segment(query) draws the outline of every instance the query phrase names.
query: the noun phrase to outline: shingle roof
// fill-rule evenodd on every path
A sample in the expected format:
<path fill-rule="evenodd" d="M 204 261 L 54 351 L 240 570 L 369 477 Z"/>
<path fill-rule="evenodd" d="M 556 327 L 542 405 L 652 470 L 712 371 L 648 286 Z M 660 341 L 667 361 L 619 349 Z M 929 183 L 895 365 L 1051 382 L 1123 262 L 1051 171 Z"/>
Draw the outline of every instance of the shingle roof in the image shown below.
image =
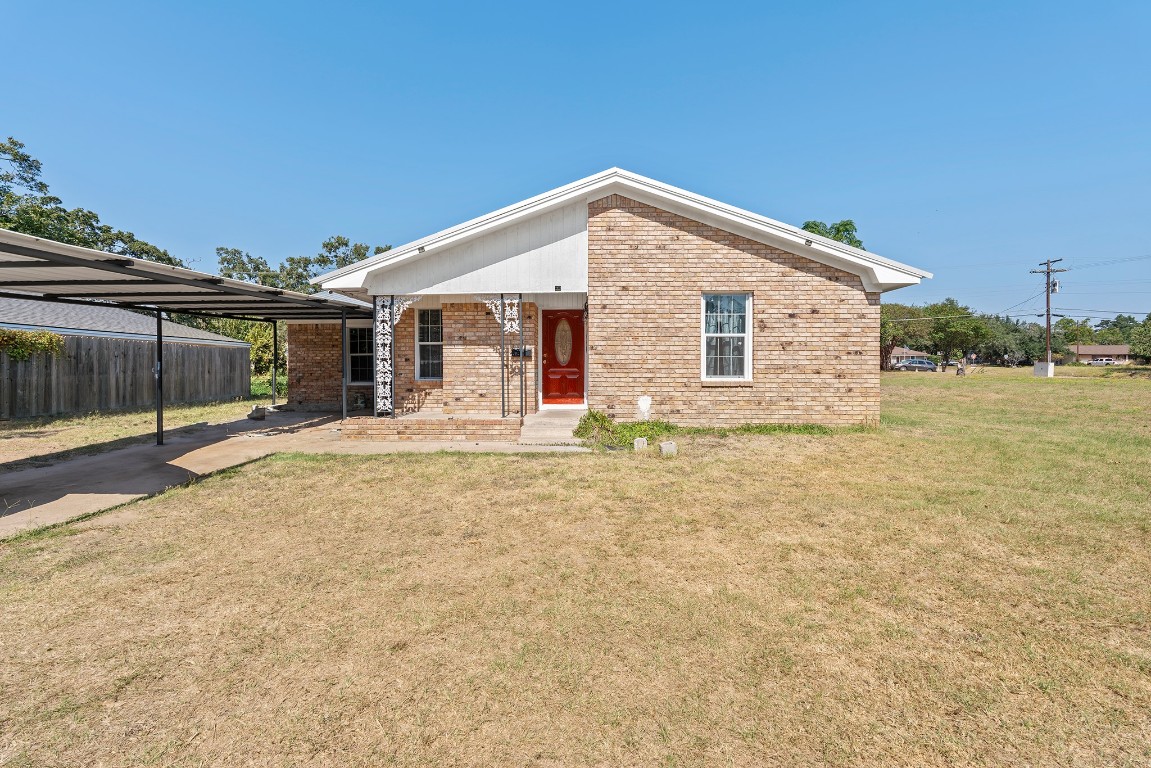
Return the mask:
<path fill-rule="evenodd" d="M 31 300 L 0 298 L 0 326 L 19 326 L 43 329 L 73 335 L 104 335 L 155 338 L 155 321 L 154 317 L 110 306 L 62 304 Z M 165 341 L 192 343 L 243 345 L 247 343 L 221 335 L 164 320 L 163 331 Z"/>
<path fill-rule="evenodd" d="M 1077 354 L 1110 355 L 1127 355 L 1131 352 L 1129 344 L 1091 345 L 1086 344 L 1076 345 L 1072 344 L 1072 348 L 1075 349 Z"/>

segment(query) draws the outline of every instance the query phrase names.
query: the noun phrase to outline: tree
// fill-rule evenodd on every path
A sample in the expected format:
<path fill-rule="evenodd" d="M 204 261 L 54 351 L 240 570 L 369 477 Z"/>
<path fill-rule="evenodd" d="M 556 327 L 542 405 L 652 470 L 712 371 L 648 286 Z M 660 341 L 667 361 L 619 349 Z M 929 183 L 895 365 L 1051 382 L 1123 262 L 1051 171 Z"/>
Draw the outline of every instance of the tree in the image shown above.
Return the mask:
<path fill-rule="evenodd" d="M 382 253 L 390 249 L 390 245 L 372 247 L 362 243 L 353 243 L 346 237 L 338 235 L 329 238 L 322 243 L 320 252 L 312 256 L 290 256 L 278 267 L 273 269 L 266 259 L 238 248 L 220 247 L 216 249 L 219 275 L 226 278 L 310 294 L 317 290 L 310 280 L 320 274 L 354 264 L 370 255 Z M 251 359 L 253 371 L 264 376 L 271 370 L 273 336 L 269 323 L 218 318 L 181 317 L 180 321 L 206 330 L 246 341 L 251 345 Z M 279 336 L 279 361 L 285 361 L 286 333 L 281 329 Z"/>
<path fill-rule="evenodd" d="M 281 270 L 273 270 L 264 257 L 254 257 L 250 254 L 237 248 L 216 247 L 216 251 L 218 263 L 217 273 L 222 277 L 278 288 L 282 288 Z"/>
<path fill-rule="evenodd" d="M 1098 332 L 1097 337 L 1098 342 L 1102 344 L 1123 344 L 1131 342 L 1133 332 L 1140 324 L 1133 315 L 1118 314 L 1115 318 L 1109 320 L 1105 319 L 1100 321 L 1096 327 Z"/>
<path fill-rule="evenodd" d="M 982 318 L 974 316 L 969 307 L 960 305 L 954 298 L 948 298 L 941 302 L 924 307 L 925 315 L 931 318 L 931 327 L 928 335 L 932 348 L 940 355 L 942 364 L 955 356 L 975 349 L 988 336 L 988 329 Z M 946 364 L 941 368 L 946 371 Z"/>
<path fill-rule="evenodd" d="M 1088 319 L 1078 321 L 1069 317 L 1063 317 L 1056 321 L 1053 327 L 1053 344 L 1057 338 L 1067 345 L 1084 344 L 1090 344 L 1095 342 L 1095 331 Z"/>
<path fill-rule="evenodd" d="M 981 358 L 1013 366 L 1043 358 L 1046 346 L 1045 329 L 1042 324 L 984 315 L 982 319 L 988 333 L 975 349 Z"/>
<path fill-rule="evenodd" d="M 183 262 L 158 247 L 139 239 L 131 232 L 116 229 L 100 222 L 98 214 L 82 208 L 66 209 L 61 199 L 50 194 L 48 185 L 41 179 L 42 164 L 25 151 L 25 145 L 14 138 L 10 137 L 0 144 L 0 228 L 126 256 L 184 267 Z"/>
<path fill-rule="evenodd" d="M 236 248 L 217 247 L 220 276 L 303 293 L 314 293 L 316 289 L 311 280 L 321 274 L 351 265 L 371 255 L 382 253 L 391 249 L 390 245 L 372 247 L 363 243 L 353 243 L 346 237 L 337 235 L 327 239 L 322 244 L 320 252 L 312 256 L 290 256 L 276 269 L 271 268 L 267 260 Z"/>
<path fill-rule="evenodd" d="M 1142 323 L 1132 330 L 1130 345 L 1130 351 L 1132 355 L 1146 359 L 1151 359 L 1151 313 L 1149 313 Z"/>
<path fill-rule="evenodd" d="M 913 348 L 924 346 L 927 342 L 931 324 L 924 316 L 923 310 L 918 307 L 892 303 L 881 304 L 880 315 L 880 370 L 890 370 L 893 351 L 898 346 Z"/>
<path fill-rule="evenodd" d="M 863 243 L 857 235 L 856 226 L 853 220 L 847 219 L 829 225 L 821 221 L 813 220 L 804 222 L 802 229 L 808 232 L 843 243 L 862 250 L 864 249 Z"/>

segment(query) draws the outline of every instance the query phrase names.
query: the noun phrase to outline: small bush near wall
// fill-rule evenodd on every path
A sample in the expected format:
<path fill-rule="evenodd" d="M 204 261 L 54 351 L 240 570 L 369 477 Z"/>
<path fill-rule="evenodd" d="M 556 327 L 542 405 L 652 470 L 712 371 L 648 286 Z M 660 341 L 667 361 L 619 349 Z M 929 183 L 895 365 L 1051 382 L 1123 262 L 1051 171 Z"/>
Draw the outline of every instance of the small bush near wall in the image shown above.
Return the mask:
<path fill-rule="evenodd" d="M 591 409 L 581 419 L 573 435 L 583 440 L 591 446 L 601 448 L 625 448 L 631 446 L 635 438 L 644 437 L 651 443 L 673 436 L 707 435 L 721 437 L 733 435 L 762 435 L 783 434 L 828 435 L 838 432 L 863 430 L 868 427 L 851 426 L 835 428 L 816 424 L 745 424 L 732 427 L 694 427 L 677 425 L 664 421 L 617 422 L 605 413 Z"/>
<path fill-rule="evenodd" d="M 0 353 L 5 353 L 14 361 L 24 361 L 36 354 L 45 354 L 56 358 L 64 354 L 64 339 L 61 335 L 46 331 L 30 331 L 0 328 Z"/>
<path fill-rule="evenodd" d="M 251 381 L 251 397 L 271 397 L 271 374 L 269 372 L 262 374 L 253 374 Z M 288 388 L 287 370 L 280 370 L 277 374 L 276 388 L 278 395 L 286 397 Z"/>

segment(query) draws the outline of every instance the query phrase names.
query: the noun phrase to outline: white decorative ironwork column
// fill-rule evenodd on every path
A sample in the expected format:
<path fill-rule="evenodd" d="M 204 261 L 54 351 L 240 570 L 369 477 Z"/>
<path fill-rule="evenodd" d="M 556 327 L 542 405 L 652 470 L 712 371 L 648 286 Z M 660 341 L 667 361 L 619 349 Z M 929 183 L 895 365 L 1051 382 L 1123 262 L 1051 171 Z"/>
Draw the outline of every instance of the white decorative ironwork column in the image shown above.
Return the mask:
<path fill-rule="evenodd" d="M 521 340 L 519 350 L 521 373 L 521 392 L 523 388 L 523 353 L 521 315 L 522 296 L 509 296 L 502 294 L 497 296 L 493 295 L 475 296 L 478 300 L 486 305 L 500 327 L 500 362 L 501 384 L 501 417 L 507 417 L 506 356 L 506 334 L 520 333 Z M 520 417 L 523 418 L 523 397 L 521 393 Z"/>
<path fill-rule="evenodd" d="M 373 329 L 374 377 L 374 416 L 388 415 L 395 418 L 395 396 L 396 392 L 395 371 L 395 347 L 394 330 L 403 312 L 420 298 L 413 296 L 375 296 Z"/>

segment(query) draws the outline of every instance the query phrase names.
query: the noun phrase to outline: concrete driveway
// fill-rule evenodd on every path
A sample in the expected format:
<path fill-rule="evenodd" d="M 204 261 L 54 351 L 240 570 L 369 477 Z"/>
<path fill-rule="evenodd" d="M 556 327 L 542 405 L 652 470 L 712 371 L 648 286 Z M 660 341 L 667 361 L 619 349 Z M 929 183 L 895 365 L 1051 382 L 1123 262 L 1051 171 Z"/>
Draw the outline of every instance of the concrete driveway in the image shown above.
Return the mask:
<path fill-rule="evenodd" d="M 242 420 L 204 427 L 193 432 L 175 432 L 166 437 L 165 445 L 139 444 L 99 454 L 67 459 L 50 466 L 26 468 L 0 474 L 0 540 L 27 530 L 63 522 L 161 492 L 169 488 L 192 482 L 205 475 L 279 452 L 370 454 L 402 452 L 432 452 L 442 450 L 500 452 L 584 451 L 576 446 L 521 445 L 506 443 L 387 442 L 341 441 L 337 416 L 270 411 L 265 421 Z"/>

